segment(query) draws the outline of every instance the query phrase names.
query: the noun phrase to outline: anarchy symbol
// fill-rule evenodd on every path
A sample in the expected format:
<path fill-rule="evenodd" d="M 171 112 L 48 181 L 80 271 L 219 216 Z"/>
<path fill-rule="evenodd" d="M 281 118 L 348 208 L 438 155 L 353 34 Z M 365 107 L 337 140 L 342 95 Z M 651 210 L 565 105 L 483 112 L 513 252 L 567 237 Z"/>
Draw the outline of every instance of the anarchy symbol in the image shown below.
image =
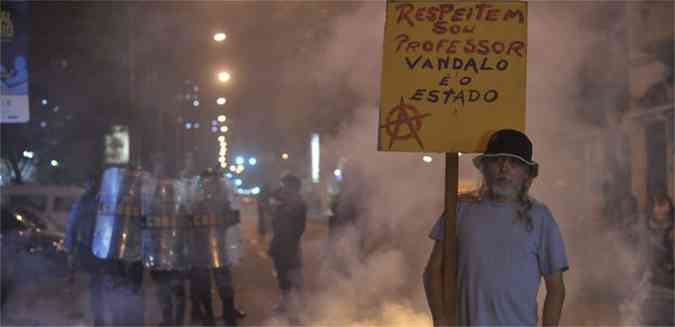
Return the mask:
<path fill-rule="evenodd" d="M 414 137 L 421 148 L 424 149 L 424 147 L 418 133 L 422 126 L 422 118 L 432 115 L 428 113 L 424 114 L 420 114 L 416 107 L 405 103 L 402 96 L 400 103 L 389 111 L 385 124 L 381 125 L 380 128 L 385 128 L 386 133 L 390 138 L 389 148 L 390 150 L 396 140 L 406 140 Z M 406 125 L 409 133 L 401 134 L 401 125 Z"/>

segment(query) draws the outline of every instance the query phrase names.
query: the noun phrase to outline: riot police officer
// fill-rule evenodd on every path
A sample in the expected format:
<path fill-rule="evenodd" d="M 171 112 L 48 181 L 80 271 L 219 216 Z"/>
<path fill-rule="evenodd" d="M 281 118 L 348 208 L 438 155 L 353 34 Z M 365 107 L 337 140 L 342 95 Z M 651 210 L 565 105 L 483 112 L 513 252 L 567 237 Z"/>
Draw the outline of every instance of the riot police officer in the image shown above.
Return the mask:
<path fill-rule="evenodd" d="M 104 171 L 100 190 L 94 237 L 92 244 L 92 253 L 97 257 L 106 261 L 105 270 L 103 277 L 112 315 L 113 325 L 144 325 L 144 316 L 142 286 L 143 268 L 141 249 L 141 240 L 142 226 L 149 207 L 154 189 L 154 182 L 148 173 L 138 169 L 119 167 L 110 167 Z"/>
<path fill-rule="evenodd" d="M 100 176 L 96 173 L 89 176 L 85 186 L 85 191 L 71 209 L 66 226 L 64 245 L 65 250 L 68 252 L 68 264 L 71 274 L 69 278 L 72 282 L 74 279 L 75 268 L 80 269 L 86 272 L 89 276 L 89 284 L 88 282 L 90 308 L 93 320 L 94 326 L 101 326 L 105 323 L 104 310 L 104 299 L 102 277 L 103 270 L 102 269 L 105 262 L 95 257 L 91 251 L 92 240 L 94 235 L 98 202 L 97 196 L 100 185 Z"/>
<path fill-rule="evenodd" d="M 182 325 L 184 321 L 184 314 L 186 303 L 186 294 L 184 282 L 185 272 L 188 268 L 189 244 L 187 235 L 188 217 L 185 211 L 186 201 L 185 195 L 186 184 L 179 180 L 163 179 L 157 184 L 154 199 L 144 226 L 142 243 L 144 264 L 150 271 L 150 276 L 159 285 L 157 294 L 162 313 L 162 319 L 161 326 L 175 326 Z"/>
<path fill-rule="evenodd" d="M 240 254 L 241 243 L 240 234 L 240 212 L 241 208 L 239 199 L 231 186 L 225 181 L 223 198 L 225 202 L 225 216 L 224 216 L 226 227 L 225 233 L 227 262 L 223 266 L 214 268 L 213 273 L 213 278 L 221 300 L 223 320 L 224 324 L 230 326 L 237 326 L 237 318 L 243 318 L 246 314 L 238 309 L 235 304 L 235 291 L 233 285 L 233 281 L 231 268 L 238 263 Z"/>
<path fill-rule="evenodd" d="M 234 292 L 230 267 L 237 259 L 239 248 L 238 210 L 232 210 L 231 202 L 223 180 L 216 175 L 214 171 L 209 169 L 202 173 L 197 184 L 196 195 L 191 207 L 191 213 L 193 220 L 191 247 L 192 257 L 191 286 L 191 298 L 193 306 L 193 319 L 209 325 L 214 323 L 210 282 L 210 274 L 213 273 L 214 280 L 223 304 L 223 319 L 227 325 L 236 325 L 236 310 L 234 304 Z"/>

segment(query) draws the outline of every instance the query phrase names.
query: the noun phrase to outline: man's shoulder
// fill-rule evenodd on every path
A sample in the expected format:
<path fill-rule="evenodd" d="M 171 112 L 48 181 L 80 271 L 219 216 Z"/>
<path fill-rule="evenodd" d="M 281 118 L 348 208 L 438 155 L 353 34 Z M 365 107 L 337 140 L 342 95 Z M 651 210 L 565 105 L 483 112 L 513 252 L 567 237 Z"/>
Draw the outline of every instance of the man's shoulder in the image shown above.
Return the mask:
<path fill-rule="evenodd" d="M 531 213 L 533 217 L 540 220 L 544 223 L 549 224 L 557 224 L 555 219 L 550 209 L 542 202 L 536 199 L 532 198 L 530 200 L 532 204 Z"/>

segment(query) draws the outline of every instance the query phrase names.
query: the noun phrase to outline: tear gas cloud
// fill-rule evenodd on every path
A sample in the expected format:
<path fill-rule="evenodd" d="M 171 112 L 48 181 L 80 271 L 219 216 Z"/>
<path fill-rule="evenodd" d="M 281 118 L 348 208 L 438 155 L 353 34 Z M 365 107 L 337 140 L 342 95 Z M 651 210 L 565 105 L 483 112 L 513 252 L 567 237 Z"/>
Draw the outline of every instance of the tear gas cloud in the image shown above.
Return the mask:
<path fill-rule="evenodd" d="M 327 29 L 326 37 L 319 39 L 309 54 L 279 56 L 285 61 L 273 62 L 280 67 L 261 66 L 256 69 L 282 72 L 275 83 L 261 77 L 260 82 L 270 83 L 265 96 L 253 97 L 250 103 L 266 110 L 250 113 L 254 118 L 273 117 L 270 126 L 292 126 L 305 136 L 320 119 L 336 126 L 333 137 L 322 136 L 322 153 L 330 163 L 344 157 L 359 171 L 367 192 L 361 199 L 365 214 L 363 229 L 366 239 L 362 255 L 357 249 L 359 232 L 348 231 L 337 240 L 335 249 L 329 249 L 324 241 L 306 242 L 305 261 L 319 261 L 318 272 L 307 284 L 320 286 L 308 288 L 308 302 L 302 313 L 310 325 L 389 326 L 431 325 L 422 287 L 422 272 L 433 244 L 426 236 L 443 209 L 443 155 L 433 154 L 433 162 L 424 163 L 421 153 L 377 152 L 378 108 L 385 3 L 381 2 L 364 2 L 334 19 L 323 22 Z M 534 144 L 534 159 L 540 163 L 540 174 L 531 191 L 534 196 L 550 207 L 563 233 L 571 266 L 565 277 L 568 291 L 562 322 L 569 325 L 604 324 L 630 324 L 635 317 L 629 306 L 617 313 L 623 295 L 638 281 L 632 268 L 641 265 L 637 256 L 614 235 L 605 233 L 600 223 L 599 210 L 603 198 L 599 188 L 608 176 L 590 173 L 584 162 L 592 161 L 597 153 L 614 150 L 613 140 L 618 131 L 626 132 L 624 125 L 599 123 L 590 116 L 603 120 L 622 105 L 621 95 L 625 93 L 623 61 L 614 55 L 624 47 L 620 36 L 626 25 L 620 9 L 623 3 L 566 2 L 530 2 L 529 6 L 527 116 L 527 131 Z M 144 29 L 159 38 L 176 32 L 182 17 L 147 15 L 151 18 Z M 280 22 L 294 22 L 293 11 L 278 3 L 264 14 L 279 10 L 279 17 L 272 15 L 266 28 L 275 32 L 286 29 Z M 480 183 L 479 177 L 467 154 L 460 159 L 460 180 Z M 657 80 L 664 66 L 655 65 L 642 70 L 640 80 Z M 270 51 L 290 51 L 287 45 L 279 43 L 268 51 L 254 51 L 251 56 L 266 57 Z M 243 34 L 257 28 L 256 20 L 240 19 L 245 23 L 237 30 Z M 138 101 L 145 105 L 158 106 L 173 101 L 167 98 L 153 105 L 154 95 Z M 628 164 L 628 157 L 617 156 L 618 161 L 610 164 L 622 167 Z M 155 48 L 145 48 L 151 42 L 139 42 L 137 52 L 144 53 Z M 150 94 L 160 96 L 166 84 L 150 89 Z M 254 130 L 257 141 L 271 136 L 264 131 Z M 60 312 L 35 312 L 48 320 Z M 257 10 L 243 10 L 240 16 L 257 15 Z M 83 304 L 86 295 L 73 295 Z M 166 75 L 160 74 L 154 82 L 161 82 Z M 606 162 L 592 171 L 601 171 Z"/>
<path fill-rule="evenodd" d="M 588 172 L 588 163 L 596 154 L 617 148 L 615 134 L 630 131 L 611 116 L 620 108 L 625 106 L 627 87 L 626 20 L 622 3 L 529 3 L 527 118 L 527 131 L 534 144 L 534 157 L 540 164 L 542 170 L 530 193 L 551 208 L 563 233 L 571 266 L 566 278 L 568 293 L 562 323 L 575 325 L 616 324 L 633 324 L 636 314 L 624 301 L 631 288 L 637 285 L 638 256 L 615 235 L 606 233 L 599 214 L 603 199 L 601 186 L 609 176 Z M 326 143 L 322 151 L 346 158 L 360 170 L 369 194 L 365 196 L 367 253 L 365 257 L 341 258 L 347 274 L 334 273 L 330 268 L 333 258 L 325 258 L 325 270 L 319 275 L 324 289 L 311 295 L 314 300 L 304 311 L 316 324 L 391 325 L 397 322 L 384 319 L 392 310 L 408 322 L 430 322 L 420 278 L 432 245 L 427 235 L 432 225 L 442 211 L 443 197 L 443 155 L 435 155 L 432 164 L 422 162 L 420 154 L 376 152 L 379 86 L 384 18 L 384 3 L 364 3 L 354 12 L 339 18 L 332 24 L 333 32 L 311 66 L 320 67 L 311 74 L 321 91 L 346 86 L 360 99 L 352 120 L 344 121 L 335 137 Z M 460 179 L 480 183 L 480 177 L 470 162 L 471 156 L 463 156 L 460 161 Z M 609 165 L 628 166 L 630 158 L 624 153 Z M 344 241 L 339 246 L 352 248 L 356 242 Z M 344 257 L 357 251 L 342 249 Z M 596 166 L 594 172 L 611 169 Z M 545 292 L 542 285 L 540 305 Z M 348 240 L 355 236 L 347 234 L 343 236 Z M 660 78 L 644 73 L 646 78 Z M 289 69 L 288 74 L 298 73 Z"/>

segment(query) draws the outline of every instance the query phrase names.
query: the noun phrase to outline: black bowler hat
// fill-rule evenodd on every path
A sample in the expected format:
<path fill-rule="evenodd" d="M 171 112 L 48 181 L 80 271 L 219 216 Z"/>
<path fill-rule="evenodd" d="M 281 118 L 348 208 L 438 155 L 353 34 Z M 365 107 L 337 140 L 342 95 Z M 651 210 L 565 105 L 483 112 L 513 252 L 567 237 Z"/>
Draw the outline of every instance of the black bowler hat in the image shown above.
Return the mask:
<path fill-rule="evenodd" d="M 504 156 L 516 158 L 535 169 L 536 172 L 538 164 L 532 160 L 532 144 L 528 137 L 523 133 L 519 131 L 510 129 L 503 129 L 492 134 L 488 142 L 486 151 L 473 159 L 474 166 L 479 167 L 483 158 L 488 157 L 497 157 Z"/>

